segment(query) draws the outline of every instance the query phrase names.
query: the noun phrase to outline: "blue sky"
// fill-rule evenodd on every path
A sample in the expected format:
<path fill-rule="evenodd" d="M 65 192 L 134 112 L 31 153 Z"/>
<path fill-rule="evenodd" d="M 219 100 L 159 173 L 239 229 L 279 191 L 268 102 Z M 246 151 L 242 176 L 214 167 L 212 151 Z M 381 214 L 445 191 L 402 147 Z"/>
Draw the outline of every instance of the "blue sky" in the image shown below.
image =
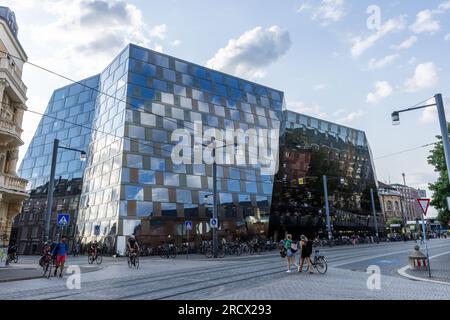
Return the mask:
<path fill-rule="evenodd" d="M 442 93 L 450 107 L 450 58 L 450 1 L 377 1 L 321 0 L 309 1 L 229 0 L 225 1 L 197 0 L 141 1 L 73 0 L 11 0 L 2 2 L 16 11 L 19 27 L 19 37 L 31 60 L 77 79 L 100 72 L 127 42 L 134 42 L 191 61 L 238 75 L 284 91 L 288 108 L 300 112 L 334 121 L 366 131 L 373 151 L 378 178 L 382 181 L 401 182 L 404 171 L 410 186 L 423 189 L 437 177 L 426 160 L 430 148 L 424 148 L 394 156 L 377 159 L 395 152 L 434 142 L 439 130 L 434 109 L 402 115 L 402 125 L 393 127 L 389 115 L 396 109 L 411 106 L 438 93 Z M 28 66 L 25 70 L 24 78 L 29 88 L 29 109 L 44 110 L 53 89 L 68 82 Z M 368 28 L 368 8 L 371 4 L 380 8 L 379 28 Z M 25 118 L 24 140 L 28 143 L 34 132 L 38 118 L 29 114 Z M 21 156 L 27 150 L 22 147 Z"/>

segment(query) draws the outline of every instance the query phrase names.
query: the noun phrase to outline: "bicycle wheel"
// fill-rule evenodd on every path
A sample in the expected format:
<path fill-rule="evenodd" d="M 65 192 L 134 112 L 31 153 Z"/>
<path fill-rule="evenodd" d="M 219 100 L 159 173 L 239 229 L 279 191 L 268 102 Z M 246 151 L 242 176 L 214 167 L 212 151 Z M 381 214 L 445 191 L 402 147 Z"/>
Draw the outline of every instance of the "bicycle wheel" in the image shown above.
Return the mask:
<path fill-rule="evenodd" d="M 93 255 L 91 253 L 88 257 L 88 262 L 89 264 L 93 264 L 94 260 L 95 260 Z"/>
<path fill-rule="evenodd" d="M 177 250 L 176 247 L 173 247 L 170 251 L 170 258 L 175 258 L 177 254 Z"/>
<path fill-rule="evenodd" d="M 208 258 L 212 258 L 213 256 L 213 250 L 211 248 L 207 248 L 209 249 L 206 249 L 205 256 Z"/>
<path fill-rule="evenodd" d="M 225 256 L 225 251 L 223 249 L 219 249 L 218 252 L 218 257 L 220 258 L 224 258 Z"/>
<path fill-rule="evenodd" d="M 133 267 L 132 266 L 132 263 L 131 258 L 129 255 L 127 258 L 127 263 L 129 268 Z"/>
<path fill-rule="evenodd" d="M 46 257 L 44 256 L 42 256 L 39 260 L 39 264 L 43 269 L 45 266 L 45 261 Z"/>
<path fill-rule="evenodd" d="M 134 265 L 136 269 L 139 269 L 139 257 L 137 256 L 135 256 L 134 261 Z"/>
<path fill-rule="evenodd" d="M 325 258 L 321 257 L 319 257 L 315 263 L 314 265 L 317 271 L 321 274 L 325 274 L 327 271 L 327 262 Z"/>
<path fill-rule="evenodd" d="M 14 257 L 14 261 L 13 259 L 14 263 L 18 263 L 18 257 L 17 253 Z"/>
<path fill-rule="evenodd" d="M 49 262 L 44 266 L 44 272 L 43 276 L 47 278 L 48 280 L 51 276 L 52 268 L 52 264 L 53 263 Z"/>

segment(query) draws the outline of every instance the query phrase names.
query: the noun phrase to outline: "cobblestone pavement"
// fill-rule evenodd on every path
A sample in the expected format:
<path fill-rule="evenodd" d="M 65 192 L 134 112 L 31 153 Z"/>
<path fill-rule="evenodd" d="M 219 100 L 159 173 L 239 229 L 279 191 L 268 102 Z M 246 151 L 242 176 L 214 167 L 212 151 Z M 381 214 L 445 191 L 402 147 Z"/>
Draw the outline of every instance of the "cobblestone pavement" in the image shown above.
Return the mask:
<path fill-rule="evenodd" d="M 429 272 L 427 271 L 410 270 L 406 270 L 407 274 L 416 277 L 438 281 L 446 282 L 450 284 L 450 253 L 443 254 L 436 257 L 430 257 L 431 273 L 431 279 L 429 276 Z"/>
<path fill-rule="evenodd" d="M 183 257 L 169 260 L 157 258 L 142 258 L 139 270 L 128 268 L 124 258 L 106 260 L 103 265 L 104 269 L 99 271 L 81 274 L 81 290 L 69 290 L 66 285 L 68 276 L 64 279 L 40 279 L 2 283 L 0 287 L 0 299 L 81 299 L 85 300 L 104 299 L 226 299 L 235 300 L 258 299 L 423 299 L 431 300 L 450 299 L 450 286 L 409 280 L 393 272 L 398 266 L 407 264 L 407 257 L 414 243 L 391 243 L 346 247 L 324 248 L 320 251 L 329 259 L 329 269 L 326 275 L 286 272 L 285 260 L 280 258 L 276 252 L 259 256 L 233 257 L 217 260 L 205 259 L 200 256 L 187 260 Z M 385 262 L 381 267 L 381 290 L 368 290 L 367 283 L 370 275 L 365 272 L 368 266 L 375 262 Z M 450 241 L 436 240 L 429 243 L 430 250 L 436 255 L 450 250 Z M 398 263 L 388 263 L 398 259 Z"/>

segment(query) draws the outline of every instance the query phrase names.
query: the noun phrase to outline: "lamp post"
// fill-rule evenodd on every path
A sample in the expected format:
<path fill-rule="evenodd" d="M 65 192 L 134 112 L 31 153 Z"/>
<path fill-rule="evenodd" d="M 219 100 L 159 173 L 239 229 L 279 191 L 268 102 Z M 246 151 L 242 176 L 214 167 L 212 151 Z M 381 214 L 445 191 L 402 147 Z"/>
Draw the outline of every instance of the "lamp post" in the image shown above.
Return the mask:
<path fill-rule="evenodd" d="M 324 190 L 325 204 L 326 218 L 326 222 L 328 237 L 331 243 L 331 241 L 333 236 L 332 233 L 331 222 L 330 213 L 330 209 L 328 195 L 328 179 L 330 178 L 325 175 L 323 175 L 323 184 Z M 344 182 L 344 178 L 340 177 L 332 177 L 332 179 L 339 179 L 341 184 L 345 183 Z"/>
<path fill-rule="evenodd" d="M 57 155 L 58 149 L 62 149 L 74 151 L 80 153 L 80 160 L 85 162 L 86 158 L 86 152 L 81 150 L 60 146 L 60 141 L 57 139 L 55 139 L 53 145 L 52 157 L 50 174 L 48 187 L 47 194 L 46 223 L 45 228 L 44 238 L 44 242 L 47 242 L 49 240 L 50 228 L 50 224 L 52 211 L 54 187 L 54 179 L 56 168 L 57 159 Z"/>
<path fill-rule="evenodd" d="M 446 119 L 445 110 L 443 101 L 441 93 L 434 95 L 435 103 L 417 107 L 402 110 L 393 112 L 391 116 L 394 125 L 400 124 L 400 113 L 421 109 L 436 106 L 438 113 L 441 132 L 447 170 L 450 170 L 450 143 L 448 129 L 448 123 Z M 449 182 L 450 184 L 450 175 L 448 175 Z"/>
<path fill-rule="evenodd" d="M 378 243 L 379 235 L 378 228 L 378 224 L 376 212 L 375 203 L 374 199 L 373 188 L 371 188 L 370 191 L 371 201 L 373 214 L 374 216 L 374 220 L 375 234 L 377 239 L 377 243 Z"/>

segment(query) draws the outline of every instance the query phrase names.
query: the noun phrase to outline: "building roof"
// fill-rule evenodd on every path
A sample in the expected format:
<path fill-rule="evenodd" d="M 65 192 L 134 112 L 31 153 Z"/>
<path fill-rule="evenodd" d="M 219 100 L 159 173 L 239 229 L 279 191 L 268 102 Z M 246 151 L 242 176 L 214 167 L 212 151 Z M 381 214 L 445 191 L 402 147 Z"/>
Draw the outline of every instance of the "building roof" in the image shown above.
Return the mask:
<path fill-rule="evenodd" d="M 18 38 L 18 25 L 16 20 L 15 13 L 8 7 L 4 6 L 0 6 L 0 20 L 3 20 L 9 28 L 9 29 L 17 42 L 18 45 L 25 56 L 27 60 L 28 58 L 25 51 L 22 46 Z"/>

